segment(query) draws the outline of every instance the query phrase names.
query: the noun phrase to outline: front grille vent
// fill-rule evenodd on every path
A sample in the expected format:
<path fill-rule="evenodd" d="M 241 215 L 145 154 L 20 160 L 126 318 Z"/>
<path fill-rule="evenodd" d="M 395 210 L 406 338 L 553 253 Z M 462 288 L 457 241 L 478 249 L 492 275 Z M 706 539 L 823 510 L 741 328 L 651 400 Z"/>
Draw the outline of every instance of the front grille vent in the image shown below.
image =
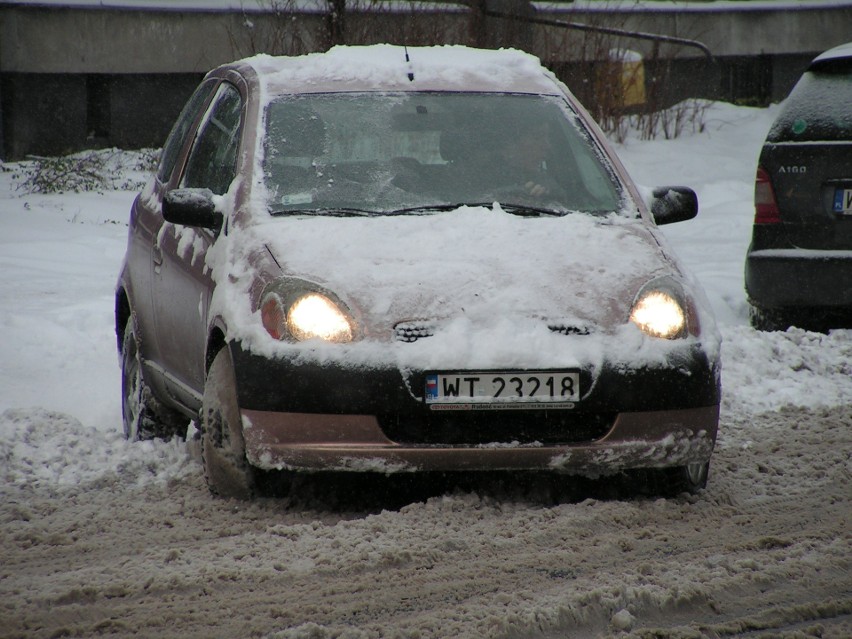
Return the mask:
<path fill-rule="evenodd" d="M 397 323 L 394 327 L 394 336 L 397 341 L 409 343 L 414 342 L 422 338 L 430 337 L 435 334 L 436 326 L 434 323 L 427 320 L 414 320 Z M 592 331 L 590 327 L 578 324 L 559 322 L 548 322 L 548 328 L 550 331 L 564 335 L 589 335 Z"/>
<path fill-rule="evenodd" d="M 564 335 L 588 335 L 591 333 L 591 329 L 587 326 L 566 324 L 564 323 L 548 323 L 548 327 L 550 331 Z"/>
<path fill-rule="evenodd" d="M 411 321 L 400 322 L 394 326 L 394 334 L 397 341 L 405 342 L 409 343 L 414 342 L 422 338 L 433 336 L 435 332 L 435 327 L 434 323 L 427 321 L 421 321 L 415 320 Z"/>

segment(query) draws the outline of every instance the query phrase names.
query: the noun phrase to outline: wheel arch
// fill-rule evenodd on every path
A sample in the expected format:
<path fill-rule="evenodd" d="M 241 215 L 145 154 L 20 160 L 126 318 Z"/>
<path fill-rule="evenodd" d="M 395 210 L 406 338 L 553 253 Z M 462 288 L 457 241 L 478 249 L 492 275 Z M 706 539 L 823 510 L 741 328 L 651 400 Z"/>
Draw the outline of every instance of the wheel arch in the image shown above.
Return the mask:
<path fill-rule="evenodd" d="M 117 290 L 115 298 L 115 328 L 118 352 L 121 353 L 123 346 L 124 333 L 127 323 L 130 319 L 132 314 L 128 296 L 124 288 L 122 287 Z"/>
<path fill-rule="evenodd" d="M 205 358 L 205 372 L 209 372 L 211 366 L 215 357 L 221 349 L 227 346 L 227 342 L 224 329 L 220 324 L 215 324 L 211 329 L 208 335 Z"/>

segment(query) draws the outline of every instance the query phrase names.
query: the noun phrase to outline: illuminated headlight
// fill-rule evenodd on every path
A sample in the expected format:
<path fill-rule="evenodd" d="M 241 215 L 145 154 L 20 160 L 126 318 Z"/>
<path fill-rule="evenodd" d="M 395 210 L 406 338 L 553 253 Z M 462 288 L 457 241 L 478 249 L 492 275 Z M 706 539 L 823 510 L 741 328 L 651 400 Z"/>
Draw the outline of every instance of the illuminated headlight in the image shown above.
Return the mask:
<path fill-rule="evenodd" d="M 644 288 L 637 297 L 630 314 L 630 320 L 649 336 L 671 339 L 685 337 L 687 333 L 687 320 L 685 307 L 681 296 L 667 286 L 657 286 L 653 284 Z"/>
<path fill-rule="evenodd" d="M 264 296 L 261 306 L 261 316 L 264 327 L 271 336 L 277 339 L 283 339 L 289 336 L 298 341 L 316 338 L 332 342 L 350 342 L 353 338 L 353 325 L 347 314 L 333 301 L 325 295 L 313 292 L 294 297 L 288 304 L 277 292 L 269 292 Z"/>
<path fill-rule="evenodd" d="M 352 331 L 350 323 L 345 315 L 331 300 L 320 294 L 312 293 L 300 298 L 291 306 L 287 315 L 287 324 L 292 335 L 300 341 L 317 337 L 327 341 L 340 342 L 352 341 Z"/>

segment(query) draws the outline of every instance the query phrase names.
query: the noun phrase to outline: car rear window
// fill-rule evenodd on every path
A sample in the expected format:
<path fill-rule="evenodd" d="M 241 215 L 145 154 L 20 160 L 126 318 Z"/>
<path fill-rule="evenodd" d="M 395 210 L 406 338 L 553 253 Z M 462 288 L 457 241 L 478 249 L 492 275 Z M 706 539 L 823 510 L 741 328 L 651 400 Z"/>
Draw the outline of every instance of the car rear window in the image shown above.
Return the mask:
<path fill-rule="evenodd" d="M 852 76 L 852 59 L 838 59 L 824 62 L 806 72 L 794 88 L 769 133 L 767 141 L 774 142 L 852 141 Z"/>

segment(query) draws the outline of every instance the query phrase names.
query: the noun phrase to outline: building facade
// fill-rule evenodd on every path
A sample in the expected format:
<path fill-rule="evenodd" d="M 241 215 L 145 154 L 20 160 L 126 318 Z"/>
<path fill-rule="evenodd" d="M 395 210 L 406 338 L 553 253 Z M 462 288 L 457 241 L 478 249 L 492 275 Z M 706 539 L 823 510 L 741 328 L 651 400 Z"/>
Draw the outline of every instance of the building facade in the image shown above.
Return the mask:
<path fill-rule="evenodd" d="M 40 0 L 0 2 L 0 159 L 13 160 L 32 155 L 55 155 L 104 146 L 131 148 L 160 147 L 181 106 L 206 71 L 221 63 L 257 53 L 296 54 L 323 50 L 332 45 L 383 42 L 411 45 L 448 43 L 490 47 L 515 46 L 539 55 L 587 105 L 596 100 L 595 79 L 604 66 L 631 60 L 642 60 L 642 82 L 660 106 L 692 96 L 760 105 L 784 98 L 812 56 L 852 38 L 852 2 L 817 0 L 674 2 L 641 2 L 617 0 L 562 2 L 530 2 L 526 0 L 472 0 L 468 3 L 395 0 Z"/>

